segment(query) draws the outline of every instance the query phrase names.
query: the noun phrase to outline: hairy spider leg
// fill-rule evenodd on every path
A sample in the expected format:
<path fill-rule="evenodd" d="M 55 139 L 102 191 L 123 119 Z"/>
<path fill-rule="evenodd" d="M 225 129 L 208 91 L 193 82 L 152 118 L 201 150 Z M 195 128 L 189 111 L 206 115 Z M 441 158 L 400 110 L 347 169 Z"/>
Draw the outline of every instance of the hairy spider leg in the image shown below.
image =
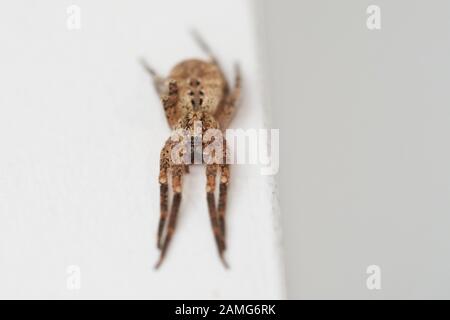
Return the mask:
<path fill-rule="evenodd" d="M 219 225 L 219 221 L 215 201 L 215 196 L 216 180 L 218 168 L 218 164 L 208 164 L 206 167 L 206 173 L 207 181 L 206 187 L 208 208 L 210 217 L 211 224 L 213 232 L 216 242 L 220 258 L 226 268 L 228 268 L 228 265 L 226 261 L 224 256 L 225 246 L 225 241 Z"/>
<path fill-rule="evenodd" d="M 172 175 L 172 179 L 173 199 L 171 204 L 171 208 L 166 233 L 161 245 L 160 257 L 158 261 L 155 266 L 155 269 L 158 269 L 162 263 L 164 259 L 169 245 L 175 231 L 178 213 L 181 202 L 182 179 L 185 169 L 184 165 L 175 165 L 171 167 Z"/>

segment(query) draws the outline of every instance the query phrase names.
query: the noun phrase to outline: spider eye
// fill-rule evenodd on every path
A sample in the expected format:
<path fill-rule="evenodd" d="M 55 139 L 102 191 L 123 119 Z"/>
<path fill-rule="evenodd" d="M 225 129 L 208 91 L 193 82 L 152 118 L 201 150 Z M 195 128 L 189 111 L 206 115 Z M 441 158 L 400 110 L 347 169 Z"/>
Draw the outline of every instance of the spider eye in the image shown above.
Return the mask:
<path fill-rule="evenodd" d="M 194 92 L 190 90 L 189 92 L 188 90 L 188 95 L 193 96 L 194 94 Z"/>
<path fill-rule="evenodd" d="M 194 79 L 190 80 L 189 84 L 192 86 L 196 87 L 200 85 L 200 81 L 197 79 Z"/>
<path fill-rule="evenodd" d="M 200 90 L 199 94 L 202 96 L 204 96 L 204 94 L 203 90 Z"/>

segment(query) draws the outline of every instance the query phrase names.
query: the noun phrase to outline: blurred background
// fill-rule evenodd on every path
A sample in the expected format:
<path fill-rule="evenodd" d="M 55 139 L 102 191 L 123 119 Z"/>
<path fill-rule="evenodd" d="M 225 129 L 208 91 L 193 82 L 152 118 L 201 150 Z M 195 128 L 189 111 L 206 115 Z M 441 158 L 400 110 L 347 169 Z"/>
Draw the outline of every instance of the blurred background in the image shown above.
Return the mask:
<path fill-rule="evenodd" d="M 450 169 L 450 92 L 448 88 L 450 81 L 450 2 L 437 0 L 370 0 L 283 0 L 279 1 L 265 0 L 260 3 L 259 25 L 265 44 L 263 52 L 268 65 L 266 90 L 270 90 L 270 101 L 273 126 L 280 128 L 281 146 L 279 181 L 279 194 L 283 225 L 288 298 L 450 298 Z M 381 290 L 369 290 L 367 268 L 376 265 L 381 274 Z M 373 25 L 373 8 L 367 11 L 372 4 L 379 8 L 380 28 L 367 28 Z"/>

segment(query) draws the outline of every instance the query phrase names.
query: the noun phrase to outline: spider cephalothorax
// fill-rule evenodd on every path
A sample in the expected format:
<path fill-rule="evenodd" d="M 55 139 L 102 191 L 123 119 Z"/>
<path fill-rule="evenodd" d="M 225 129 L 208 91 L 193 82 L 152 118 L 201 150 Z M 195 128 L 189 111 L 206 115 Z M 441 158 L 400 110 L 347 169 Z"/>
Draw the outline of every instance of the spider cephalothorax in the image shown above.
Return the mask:
<path fill-rule="evenodd" d="M 166 79 L 160 76 L 144 62 L 144 66 L 151 75 L 157 92 L 161 99 L 169 126 L 175 132 L 182 132 L 183 140 L 188 140 L 187 147 L 185 142 L 180 149 L 180 139 L 174 139 L 173 135 L 166 142 L 161 152 L 159 181 L 160 185 L 160 219 L 157 234 L 157 246 L 160 251 L 160 258 L 156 265 L 156 269 L 161 265 L 174 232 L 181 199 L 183 174 L 188 173 L 189 164 L 202 163 L 206 165 L 206 195 L 211 223 L 219 253 L 223 263 L 227 266 L 223 255 L 226 247 L 225 242 L 225 214 L 227 190 L 230 174 L 226 151 L 226 141 L 222 135 L 210 134 L 220 130 L 223 132 L 228 126 L 234 114 L 236 102 L 240 93 L 240 73 L 237 67 L 234 89 L 230 90 L 221 68 L 217 60 L 203 41 L 197 35 L 196 38 L 200 45 L 209 57 L 209 61 L 193 59 L 183 61 L 174 67 Z M 216 178 L 220 174 L 218 206 L 215 199 Z M 221 144 L 221 149 L 208 148 L 208 144 L 215 140 Z M 171 184 L 173 195 L 171 206 L 169 211 L 169 178 L 171 178 Z M 200 154 L 200 162 L 192 161 Z"/>

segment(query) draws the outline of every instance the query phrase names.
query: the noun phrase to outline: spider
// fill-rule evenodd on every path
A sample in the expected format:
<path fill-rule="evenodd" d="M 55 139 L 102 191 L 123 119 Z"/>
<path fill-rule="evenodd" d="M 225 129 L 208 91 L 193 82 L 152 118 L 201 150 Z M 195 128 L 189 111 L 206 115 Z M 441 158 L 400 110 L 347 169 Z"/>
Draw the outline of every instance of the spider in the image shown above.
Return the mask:
<path fill-rule="evenodd" d="M 232 120 L 241 89 L 241 79 L 239 65 L 235 64 L 235 80 L 234 87 L 230 88 L 218 61 L 206 43 L 197 33 L 193 32 L 194 39 L 209 59 L 208 61 L 193 59 L 184 60 L 173 67 L 167 78 L 162 77 L 142 59 L 142 65 L 152 78 L 155 89 L 161 99 L 168 125 L 173 131 L 184 130 L 191 133 L 195 131 L 195 123 L 201 123 L 201 130 L 203 134 L 210 129 L 215 129 L 224 132 Z M 177 218 L 182 196 L 182 184 L 184 174 L 188 173 L 190 162 L 182 163 L 176 162 L 172 159 L 175 143 L 172 139 L 168 139 L 161 151 L 159 179 L 160 189 L 160 217 L 157 232 L 157 247 L 160 251 L 160 256 L 154 268 L 159 268 L 165 257 L 176 226 Z M 227 200 L 227 190 L 230 177 L 230 170 L 226 160 L 227 151 L 225 138 L 222 138 L 224 147 L 222 156 L 224 161 L 206 163 L 205 139 L 199 144 L 203 147 L 200 158 L 200 163 L 206 165 L 206 197 L 211 224 L 220 259 L 227 269 L 228 265 L 224 257 L 224 252 L 226 248 L 225 237 L 225 212 Z M 220 172 L 218 203 L 217 207 L 215 197 L 216 179 Z M 169 196 L 169 181 L 170 177 L 173 196 L 170 209 L 168 200 Z M 196 152 L 192 148 L 188 157 L 194 157 Z"/>

